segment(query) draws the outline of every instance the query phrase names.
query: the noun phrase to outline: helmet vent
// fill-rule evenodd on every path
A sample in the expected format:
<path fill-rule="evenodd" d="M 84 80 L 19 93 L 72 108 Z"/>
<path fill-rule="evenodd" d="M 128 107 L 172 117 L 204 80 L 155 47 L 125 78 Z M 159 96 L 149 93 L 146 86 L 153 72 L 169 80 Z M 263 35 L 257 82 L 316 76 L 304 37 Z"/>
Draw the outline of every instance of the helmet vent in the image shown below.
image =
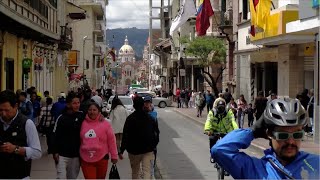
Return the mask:
<path fill-rule="evenodd" d="M 298 107 L 298 103 L 294 103 L 294 112 L 297 112 Z"/>
<path fill-rule="evenodd" d="M 287 120 L 285 121 L 289 124 L 295 124 L 296 123 L 296 119 L 292 119 L 294 120 Z"/>
<path fill-rule="evenodd" d="M 273 118 L 280 119 L 281 119 L 281 116 L 280 116 L 276 114 L 272 113 Z"/>
<path fill-rule="evenodd" d="M 287 110 L 284 105 L 283 103 L 278 103 L 279 106 L 282 111 L 283 112 L 287 112 Z"/>

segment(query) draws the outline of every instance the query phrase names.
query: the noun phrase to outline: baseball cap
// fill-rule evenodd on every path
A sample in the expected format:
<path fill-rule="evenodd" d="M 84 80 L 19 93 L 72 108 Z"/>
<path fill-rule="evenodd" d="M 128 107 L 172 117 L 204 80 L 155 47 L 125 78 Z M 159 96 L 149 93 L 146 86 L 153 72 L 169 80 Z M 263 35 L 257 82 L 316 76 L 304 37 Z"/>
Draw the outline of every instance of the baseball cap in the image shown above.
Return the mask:
<path fill-rule="evenodd" d="M 144 98 L 144 102 L 148 101 L 152 102 L 152 97 L 148 96 L 145 96 Z"/>
<path fill-rule="evenodd" d="M 96 95 L 97 96 L 94 96 L 90 99 L 93 101 L 97 104 L 98 104 L 99 107 L 103 107 L 102 106 L 103 101 L 101 97 Z"/>

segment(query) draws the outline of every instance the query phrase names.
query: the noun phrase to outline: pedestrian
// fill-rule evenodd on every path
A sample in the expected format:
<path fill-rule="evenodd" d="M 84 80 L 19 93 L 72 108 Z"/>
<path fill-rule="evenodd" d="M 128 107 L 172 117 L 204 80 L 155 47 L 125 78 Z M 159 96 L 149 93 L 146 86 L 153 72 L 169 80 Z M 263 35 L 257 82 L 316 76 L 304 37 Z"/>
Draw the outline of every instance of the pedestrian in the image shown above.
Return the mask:
<path fill-rule="evenodd" d="M 123 136 L 119 156 L 120 159 L 123 159 L 123 154 L 125 150 L 128 152 L 132 171 L 132 179 L 138 179 L 140 170 L 140 163 L 142 167 L 142 175 L 144 179 L 151 179 L 154 160 L 154 156 L 153 152 L 157 145 L 159 141 L 159 130 L 155 122 L 148 113 L 144 111 L 144 101 L 141 97 L 137 97 L 139 98 L 134 99 L 134 105 L 135 111 L 131 114 L 130 114 L 126 120 L 123 131 Z"/>
<path fill-rule="evenodd" d="M 56 121 L 53 131 L 54 138 L 53 139 L 53 144 L 52 148 L 53 154 L 53 158 L 56 164 L 57 176 L 58 179 L 77 179 L 80 169 L 79 151 L 80 149 L 80 130 L 82 122 L 83 122 L 84 116 L 83 112 L 79 111 L 80 107 L 80 99 L 74 92 L 70 92 L 66 98 L 66 102 L 67 104 L 66 108 Z"/>
<path fill-rule="evenodd" d="M 173 101 L 173 92 L 171 88 L 169 91 L 169 95 L 168 93 L 169 97 L 169 100 L 172 101 Z"/>
<path fill-rule="evenodd" d="M 310 95 L 310 99 L 308 104 L 307 109 L 309 119 L 309 123 L 308 121 L 309 128 L 311 128 L 311 130 L 309 130 L 309 135 L 313 136 L 314 132 L 314 125 L 315 127 L 314 120 L 314 89 L 310 89 L 309 93 Z"/>
<path fill-rule="evenodd" d="M 128 113 L 125 107 L 119 98 L 115 97 L 112 101 L 110 114 L 109 116 L 113 130 L 115 134 L 116 139 L 116 143 L 118 151 L 120 150 L 120 148 L 123 132 L 123 128 L 126 120 L 128 116 Z"/>
<path fill-rule="evenodd" d="M 242 93 L 239 97 L 239 99 L 237 101 L 237 108 L 238 106 L 237 113 L 237 120 L 239 128 L 243 128 L 244 123 L 244 119 L 245 113 L 247 107 L 247 103 L 245 99 L 243 94 Z"/>
<path fill-rule="evenodd" d="M 195 100 L 195 94 L 194 90 L 191 90 L 190 93 L 189 107 L 194 108 L 195 106 L 195 102 L 194 104 Z"/>
<path fill-rule="evenodd" d="M 319 179 L 320 173 L 319 163 L 320 157 L 318 154 L 312 154 L 300 150 L 300 148 L 304 146 L 308 147 L 307 143 L 303 145 L 302 140 L 304 136 L 303 127 L 306 122 L 306 113 L 303 107 L 299 101 L 295 99 L 286 99 L 284 100 L 276 99 L 267 104 L 265 112 L 259 120 L 257 120 L 251 128 L 235 130 L 229 133 L 216 144 L 211 150 L 211 154 L 220 166 L 230 174 L 235 179 Z M 260 158 L 251 156 L 245 153 L 253 142 L 261 141 L 259 138 L 263 138 L 269 141 L 270 148 L 264 149 L 264 156 Z"/>
<path fill-rule="evenodd" d="M 229 91 L 227 87 L 225 90 L 225 94 L 224 92 L 223 97 L 225 100 L 227 105 L 229 103 L 232 97 L 231 93 Z"/>
<path fill-rule="evenodd" d="M 205 97 L 207 108 L 207 112 L 208 114 L 211 109 L 212 111 L 214 101 L 214 97 L 208 89 L 206 95 L 205 93 Z"/>
<path fill-rule="evenodd" d="M 55 124 L 55 120 L 52 114 L 51 115 L 52 105 L 52 98 L 48 97 L 47 99 L 46 97 L 46 104 L 45 106 L 41 108 L 40 117 L 40 121 L 38 126 L 41 130 L 42 132 L 40 133 L 44 133 L 46 137 L 46 141 L 48 149 L 47 150 L 48 154 L 51 154 L 52 152 L 51 147 L 52 149 L 52 132 Z"/>
<path fill-rule="evenodd" d="M 150 96 L 146 96 L 144 99 L 144 110 L 151 116 L 152 120 L 154 120 L 156 124 L 157 128 L 158 126 L 157 112 L 154 109 L 152 102 L 152 98 Z M 153 149 L 154 156 L 154 160 L 153 167 L 151 171 L 152 173 L 152 180 L 154 177 L 155 167 L 156 163 L 157 151 L 157 147 L 155 147 L 154 151 Z M 160 130 L 159 133 L 160 135 Z"/>
<path fill-rule="evenodd" d="M 89 88 L 88 88 L 84 90 L 83 95 L 83 100 L 81 101 L 80 110 L 81 111 L 85 114 L 87 114 L 88 109 L 91 102 L 92 92 L 93 91 Z"/>
<path fill-rule="evenodd" d="M 235 118 L 237 118 L 237 105 L 234 100 L 234 98 L 231 98 L 229 104 L 227 106 L 227 111 L 232 110 L 233 113 Z"/>
<path fill-rule="evenodd" d="M 40 102 L 39 102 L 37 98 L 37 94 L 34 92 L 32 92 L 30 98 L 31 98 L 30 101 L 32 102 L 33 108 L 33 112 L 32 119 L 35 124 L 38 124 L 38 117 L 40 116 L 41 108 Z"/>
<path fill-rule="evenodd" d="M 249 103 L 248 106 L 247 110 L 246 108 L 246 112 L 248 115 L 248 127 L 251 127 L 253 124 L 254 118 L 254 114 L 253 116 L 254 111 L 252 107 L 252 103 Z"/>
<path fill-rule="evenodd" d="M 81 126 L 80 137 L 80 145 L 81 167 L 85 179 L 105 179 L 108 168 L 108 161 L 111 157 L 111 161 L 114 165 L 118 160 L 118 153 L 113 130 L 111 124 L 105 120 L 101 113 L 101 107 L 97 103 L 93 102 L 89 105 L 87 114 Z"/>
<path fill-rule="evenodd" d="M 186 87 L 185 92 L 185 104 L 186 108 L 189 108 L 189 103 L 191 94 L 191 90 L 190 92 Z"/>
<path fill-rule="evenodd" d="M 179 88 L 177 88 L 176 93 L 177 107 L 178 108 L 182 107 L 181 106 L 180 94 L 181 92 Z"/>
<path fill-rule="evenodd" d="M 259 91 L 257 96 L 254 101 L 254 107 L 253 105 L 254 113 L 257 121 L 260 118 L 264 111 L 267 105 L 268 100 L 267 98 L 263 96 L 263 92 L 261 91 Z"/>
<path fill-rule="evenodd" d="M 179 107 L 183 108 L 185 104 L 186 94 L 185 90 L 182 90 L 180 94 L 180 100 L 181 106 Z"/>
<path fill-rule="evenodd" d="M 92 101 L 98 104 L 99 107 L 102 107 L 103 101 L 103 99 L 97 94 L 95 94 L 95 95 L 91 97 L 91 101 Z"/>
<path fill-rule="evenodd" d="M 58 102 L 54 103 L 52 107 L 51 113 L 53 116 L 56 121 L 57 119 L 62 113 L 64 109 L 65 111 L 66 105 L 66 94 L 63 92 L 61 92 L 58 99 Z"/>
<path fill-rule="evenodd" d="M 41 107 L 47 106 L 46 105 L 46 98 L 50 98 L 49 97 L 53 100 L 54 98 L 51 96 L 50 95 L 49 91 L 44 91 L 44 98 L 41 99 L 40 103 Z"/>
<path fill-rule="evenodd" d="M 206 104 L 205 99 L 202 93 L 203 92 L 199 92 L 195 99 L 195 104 L 197 108 L 197 117 L 202 117 L 202 112 L 205 105 Z"/>
<path fill-rule="evenodd" d="M 32 160 L 41 158 L 42 153 L 41 150 L 40 142 L 36 127 L 31 118 L 26 117 L 22 113 L 18 111 L 17 98 L 16 94 L 10 90 L 7 90 L 0 92 L 0 179 L 28 179 L 30 175 L 31 169 L 31 162 Z"/>
<path fill-rule="evenodd" d="M 29 119 L 33 120 L 33 106 L 31 101 L 27 99 L 27 95 L 26 92 L 21 92 L 19 95 L 19 112 L 24 115 Z"/>

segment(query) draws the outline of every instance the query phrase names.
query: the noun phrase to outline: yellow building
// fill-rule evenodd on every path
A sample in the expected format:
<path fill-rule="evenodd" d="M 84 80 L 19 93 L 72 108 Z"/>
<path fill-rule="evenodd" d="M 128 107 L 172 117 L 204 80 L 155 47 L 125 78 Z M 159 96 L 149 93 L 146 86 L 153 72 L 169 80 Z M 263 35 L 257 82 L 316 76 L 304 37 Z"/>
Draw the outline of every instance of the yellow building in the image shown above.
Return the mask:
<path fill-rule="evenodd" d="M 72 30 L 67 26 L 68 18 L 72 18 L 72 12 L 68 12 L 68 7 L 77 7 L 67 2 L 67 0 L 60 1 L 42 0 L 26 0 L 22 1 L 10 0 L 2 0 L 0 3 L 0 57 L 1 62 L 0 69 L 0 90 L 10 89 L 13 90 L 21 89 L 26 90 L 27 87 L 35 86 L 38 91 L 42 93 L 47 90 L 55 97 L 61 91 L 66 91 L 68 86 L 67 79 L 65 75 L 66 66 L 64 62 L 66 61 L 65 54 L 72 46 Z"/>

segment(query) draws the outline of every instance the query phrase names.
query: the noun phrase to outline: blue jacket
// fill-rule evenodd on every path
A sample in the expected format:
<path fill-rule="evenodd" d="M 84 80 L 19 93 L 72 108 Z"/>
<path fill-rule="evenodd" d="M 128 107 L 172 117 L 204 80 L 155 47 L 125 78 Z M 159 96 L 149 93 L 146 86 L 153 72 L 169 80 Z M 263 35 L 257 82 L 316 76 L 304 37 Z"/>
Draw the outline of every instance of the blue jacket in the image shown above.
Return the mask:
<path fill-rule="evenodd" d="M 58 102 L 54 103 L 52 107 L 51 113 L 55 119 L 55 120 L 61 115 L 63 111 L 66 107 L 66 101 L 64 99 L 60 98 L 59 98 Z"/>
<path fill-rule="evenodd" d="M 296 158 L 293 162 L 289 164 L 284 167 L 276 158 L 274 151 L 271 149 L 264 150 L 265 156 L 260 159 L 248 155 L 243 152 L 239 152 L 239 149 L 245 149 L 249 147 L 254 137 L 251 129 L 239 129 L 233 131 L 229 133 L 222 139 L 217 142 L 211 149 L 211 153 L 214 158 L 225 170 L 231 174 L 233 178 L 238 179 L 286 179 L 286 176 L 272 166 L 268 159 L 272 159 L 277 165 L 285 170 L 288 174 L 292 176 L 296 179 L 300 179 L 304 178 L 309 179 L 319 179 L 319 161 L 320 157 L 319 155 L 311 154 L 301 151 L 298 154 Z"/>
<path fill-rule="evenodd" d="M 157 112 L 153 110 L 148 113 L 152 118 L 153 120 L 157 121 Z"/>

